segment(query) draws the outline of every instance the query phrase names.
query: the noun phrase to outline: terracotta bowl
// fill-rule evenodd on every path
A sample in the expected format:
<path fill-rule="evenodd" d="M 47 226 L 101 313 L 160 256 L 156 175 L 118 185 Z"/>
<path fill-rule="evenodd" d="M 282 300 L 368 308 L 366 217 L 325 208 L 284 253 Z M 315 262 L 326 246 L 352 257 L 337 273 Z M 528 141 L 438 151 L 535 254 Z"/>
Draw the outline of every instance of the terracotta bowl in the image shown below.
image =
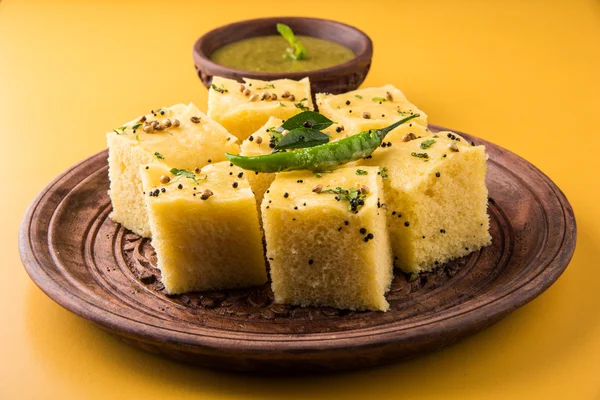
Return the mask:
<path fill-rule="evenodd" d="M 219 76 L 237 80 L 241 82 L 243 77 L 264 80 L 270 80 L 286 78 L 298 80 L 308 76 L 310 80 L 312 93 L 324 92 L 336 94 L 356 89 L 364 80 L 370 68 L 373 50 L 372 40 L 364 33 L 353 27 L 334 21 L 315 18 L 293 17 L 275 17 L 242 21 L 223 26 L 206 33 L 197 40 L 193 48 L 193 58 L 198 75 L 206 87 L 210 86 L 213 76 Z M 214 51 L 222 46 L 245 38 L 278 34 L 276 27 L 276 23 L 283 23 L 290 26 L 295 34 L 315 37 L 336 42 L 353 50 L 356 55 L 352 60 L 327 68 L 303 72 L 278 73 L 266 72 L 254 72 L 234 69 L 214 63 L 209 58 Z"/>

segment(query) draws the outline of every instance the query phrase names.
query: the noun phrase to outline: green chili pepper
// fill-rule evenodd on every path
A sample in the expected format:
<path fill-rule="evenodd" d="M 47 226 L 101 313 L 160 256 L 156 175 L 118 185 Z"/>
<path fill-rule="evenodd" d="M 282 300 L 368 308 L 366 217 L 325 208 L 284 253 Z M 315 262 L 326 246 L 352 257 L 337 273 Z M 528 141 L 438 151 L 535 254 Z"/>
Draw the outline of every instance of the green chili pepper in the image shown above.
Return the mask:
<path fill-rule="evenodd" d="M 243 169 L 259 172 L 270 173 L 297 170 L 310 170 L 315 171 L 332 169 L 340 165 L 366 157 L 373 153 L 380 145 L 382 141 L 388 133 L 400 125 L 414 118 L 419 117 L 419 114 L 413 114 L 383 129 L 365 131 L 338 141 L 301 149 L 258 156 L 242 156 L 226 153 L 227 159 L 235 165 Z"/>

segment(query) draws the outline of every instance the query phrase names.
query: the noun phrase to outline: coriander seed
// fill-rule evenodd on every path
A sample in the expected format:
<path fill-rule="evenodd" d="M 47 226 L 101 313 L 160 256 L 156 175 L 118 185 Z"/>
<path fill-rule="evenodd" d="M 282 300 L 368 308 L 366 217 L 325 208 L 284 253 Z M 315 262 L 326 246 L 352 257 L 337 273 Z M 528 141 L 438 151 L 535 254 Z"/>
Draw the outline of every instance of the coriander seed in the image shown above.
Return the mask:
<path fill-rule="evenodd" d="M 196 124 L 201 122 L 200 118 L 196 116 L 192 116 L 190 119 L 191 122 Z"/>
<path fill-rule="evenodd" d="M 160 178 L 160 182 L 164 184 L 165 184 L 169 183 L 171 179 L 170 178 L 170 177 L 166 175 L 162 175 Z"/>
<path fill-rule="evenodd" d="M 213 195 L 213 192 L 211 190 L 207 189 L 206 189 L 202 192 L 201 197 L 201 199 L 204 200 L 206 200 Z"/>
<path fill-rule="evenodd" d="M 412 134 L 414 133 L 411 133 L 407 134 L 402 137 L 402 141 L 404 142 L 408 142 L 416 139 L 416 135 Z"/>

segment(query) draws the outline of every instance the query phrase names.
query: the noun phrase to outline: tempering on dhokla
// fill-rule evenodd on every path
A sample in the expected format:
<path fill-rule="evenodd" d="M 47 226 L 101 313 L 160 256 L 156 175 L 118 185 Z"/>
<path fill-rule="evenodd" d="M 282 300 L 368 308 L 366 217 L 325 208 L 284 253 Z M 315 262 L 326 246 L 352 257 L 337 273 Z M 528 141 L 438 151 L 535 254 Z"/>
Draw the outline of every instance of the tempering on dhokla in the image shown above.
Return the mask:
<path fill-rule="evenodd" d="M 234 80 L 220 77 L 214 77 L 209 91 L 208 108 L 208 115 L 221 124 L 232 134 L 243 140 L 256 131 L 271 117 L 286 119 L 304 110 L 313 110 L 309 79 L 305 78 L 298 81 L 284 79 L 269 81 L 256 80 L 244 78 L 244 83 L 240 83 Z"/>
<path fill-rule="evenodd" d="M 161 271 L 162 281 L 167 291 L 172 294 L 194 291 L 244 287 L 265 284 L 267 278 L 259 220 L 254 198 L 244 171 L 226 162 L 219 162 L 192 171 L 169 168 L 159 164 L 143 165 L 139 167 L 144 189 L 144 199 L 148 210 L 153 246 L 157 252 L 158 267 Z"/>
<path fill-rule="evenodd" d="M 262 204 L 262 219 L 271 271 L 272 287 L 276 302 L 299 305 L 319 305 L 350 309 L 373 310 L 387 310 L 389 306 L 384 296 L 390 287 L 393 274 L 393 261 L 386 224 L 385 210 L 380 207 L 384 199 L 382 180 L 377 167 L 341 168 L 328 173 L 314 173 L 307 171 L 297 171 L 277 174 L 273 183 L 265 194 Z"/>
<path fill-rule="evenodd" d="M 139 176 L 139 166 L 143 164 L 156 163 L 192 170 L 212 162 L 225 161 L 225 153 L 239 151 L 236 137 L 231 135 L 220 125 L 199 111 L 197 107 L 191 103 L 188 105 L 178 104 L 171 107 L 158 109 L 127 123 L 107 134 L 110 187 L 109 192 L 113 208 L 110 218 L 143 237 L 150 237 L 151 233 L 142 193 L 143 189 Z"/>

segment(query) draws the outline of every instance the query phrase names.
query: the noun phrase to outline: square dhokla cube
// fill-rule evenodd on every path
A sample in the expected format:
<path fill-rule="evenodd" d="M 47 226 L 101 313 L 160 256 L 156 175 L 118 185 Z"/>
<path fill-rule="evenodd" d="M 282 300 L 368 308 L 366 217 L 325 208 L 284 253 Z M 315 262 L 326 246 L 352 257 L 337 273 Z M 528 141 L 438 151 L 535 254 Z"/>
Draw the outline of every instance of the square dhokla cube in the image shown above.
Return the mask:
<path fill-rule="evenodd" d="M 174 294 L 195 291 L 222 289 L 261 285 L 267 281 L 266 267 L 263 254 L 262 236 L 254 197 L 242 170 L 225 162 L 205 166 L 199 171 L 184 171 L 175 176 L 167 166 L 154 164 L 140 167 L 152 235 L 152 242 L 157 254 L 158 266 L 161 271 L 163 284 L 168 292 Z"/>
<path fill-rule="evenodd" d="M 487 156 L 484 146 L 473 146 L 458 135 L 451 132 L 432 133 L 422 128 L 411 130 L 416 138 L 407 142 L 394 138 L 384 147 L 377 149 L 369 159 L 358 161 L 358 165 L 378 166 L 383 170 L 389 231 L 397 266 L 406 272 L 416 272 L 429 270 L 449 260 L 466 255 L 491 243 L 487 210 L 488 192 L 485 182 Z"/>
<path fill-rule="evenodd" d="M 276 302 L 303 306 L 316 305 L 359 310 L 387 310 L 389 305 L 384 296 L 390 287 L 393 274 L 393 263 L 384 210 L 378 207 L 383 200 L 382 180 L 377 167 L 361 167 L 357 175 L 358 168 L 340 168 L 330 173 L 316 174 L 306 171 L 279 173 L 265 195 L 262 204 L 262 218 L 267 247 L 267 255 L 271 269 L 272 287 Z M 338 194 L 340 190 L 348 190 L 360 199 L 357 211 L 349 210 L 350 203 L 344 194 Z M 358 195 L 357 188 L 361 189 L 362 194 Z"/>
<path fill-rule="evenodd" d="M 173 167 L 192 170 L 212 162 L 225 161 L 225 152 L 237 153 L 239 149 L 237 138 L 231 135 L 220 125 L 199 111 L 192 103 L 188 105 L 179 104 L 168 108 L 160 109 L 126 124 L 107 134 L 110 187 L 110 196 L 113 208 L 111 218 L 141 236 L 150 237 L 151 233 L 142 193 L 142 186 L 139 176 L 139 166 L 143 164 L 158 163 Z M 161 123 L 157 130 L 148 126 L 153 123 Z"/>
<path fill-rule="evenodd" d="M 220 77 L 214 77 L 209 93 L 208 106 L 208 115 L 221 124 L 232 134 L 243 140 L 256 131 L 272 116 L 282 119 L 286 119 L 304 110 L 313 110 L 309 79 L 305 78 L 298 81 L 284 79 L 269 81 L 256 80 L 244 78 L 244 83 L 242 84 L 234 80 Z"/>
<path fill-rule="evenodd" d="M 387 85 L 377 88 L 366 88 L 336 95 L 321 93 L 316 94 L 316 101 L 319 112 L 334 121 L 338 122 L 339 126 L 343 127 L 346 137 L 366 130 L 383 128 L 392 124 L 403 118 L 413 114 L 420 114 L 418 117 L 398 127 L 390 133 L 402 132 L 402 134 L 408 133 L 409 129 L 415 125 L 427 126 L 427 115 L 408 100 L 403 93 L 392 85 Z"/>

